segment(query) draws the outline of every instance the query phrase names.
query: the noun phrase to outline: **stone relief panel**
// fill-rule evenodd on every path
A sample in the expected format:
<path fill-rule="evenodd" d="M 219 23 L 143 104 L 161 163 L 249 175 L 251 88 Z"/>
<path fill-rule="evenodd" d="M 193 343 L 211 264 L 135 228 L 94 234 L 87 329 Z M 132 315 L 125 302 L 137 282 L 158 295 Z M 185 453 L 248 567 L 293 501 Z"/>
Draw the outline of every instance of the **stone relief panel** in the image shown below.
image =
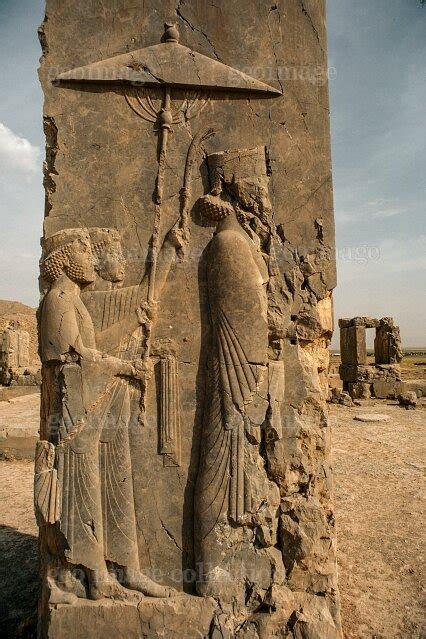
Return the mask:
<path fill-rule="evenodd" d="M 326 57 L 296 1 L 287 3 L 288 19 L 280 20 L 279 10 L 249 1 L 245 13 L 220 0 L 222 44 L 213 48 L 198 27 L 215 7 L 202 11 L 200 3 L 145 2 L 143 9 L 120 0 L 102 18 L 89 0 L 79 7 L 91 18 L 86 22 L 48 0 L 48 18 L 41 29 L 45 48 L 41 74 L 46 97 L 46 213 L 41 274 L 43 297 L 39 315 L 43 364 L 42 435 L 37 454 L 35 498 L 42 547 L 44 623 L 71 623 L 74 608 L 81 612 L 82 627 L 90 628 L 89 616 L 106 629 L 125 617 L 123 628 L 155 637 L 166 628 L 164 636 L 255 637 L 286 631 L 295 637 L 311 631 L 327 639 L 340 636 L 329 453 L 330 444 L 325 399 L 328 342 L 332 331 L 331 289 L 334 285 L 333 231 L 326 87 L 281 82 L 278 67 L 281 63 L 302 64 L 304 50 L 323 68 Z M 273 75 L 262 76 L 265 51 L 273 62 Z M 79 33 L 82 49 L 71 46 L 68 32 Z M 323 6 L 314 7 L 315 22 L 322 26 Z M 117 615 L 114 600 L 130 603 Z M 128 26 L 144 25 L 131 39 Z M 166 14 L 178 18 L 183 44 L 177 28 Z M 162 43 L 157 44 L 162 21 L 166 21 Z M 288 43 L 285 57 L 275 40 Z"/>

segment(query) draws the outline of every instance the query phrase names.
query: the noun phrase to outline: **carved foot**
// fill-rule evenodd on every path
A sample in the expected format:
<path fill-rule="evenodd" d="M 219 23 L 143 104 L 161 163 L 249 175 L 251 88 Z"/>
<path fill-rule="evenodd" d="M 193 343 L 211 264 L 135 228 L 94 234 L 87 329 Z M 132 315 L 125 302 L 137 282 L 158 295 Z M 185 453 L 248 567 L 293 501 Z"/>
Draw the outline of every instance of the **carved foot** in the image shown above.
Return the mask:
<path fill-rule="evenodd" d="M 123 601 L 127 601 L 138 604 L 141 599 L 140 593 L 135 591 L 135 589 L 129 589 L 123 586 L 108 573 L 104 573 L 100 576 L 93 573 L 91 574 L 92 579 L 89 580 L 89 598 L 93 600 L 97 600 L 105 598 Z"/>
<path fill-rule="evenodd" d="M 60 589 L 52 577 L 47 577 L 47 584 L 50 591 L 49 600 L 49 604 L 74 604 L 78 601 L 78 597 L 73 593 L 64 591 Z"/>
<path fill-rule="evenodd" d="M 140 592 L 149 597 L 164 598 L 175 596 L 179 593 L 173 588 L 158 584 L 141 572 L 129 569 L 125 569 L 125 585 L 129 588 Z"/>

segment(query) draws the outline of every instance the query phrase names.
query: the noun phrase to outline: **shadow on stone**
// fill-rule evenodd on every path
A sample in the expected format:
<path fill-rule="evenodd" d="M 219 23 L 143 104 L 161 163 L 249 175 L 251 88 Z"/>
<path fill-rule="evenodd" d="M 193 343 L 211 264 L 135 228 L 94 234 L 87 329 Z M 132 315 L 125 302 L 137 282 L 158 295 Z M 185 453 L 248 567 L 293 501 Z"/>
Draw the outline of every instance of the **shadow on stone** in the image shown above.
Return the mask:
<path fill-rule="evenodd" d="M 39 585 L 38 562 L 38 540 L 35 536 L 20 532 L 14 528 L 4 525 L 0 525 L 0 635 L 12 639 L 31 639 L 36 637 L 37 623 L 37 601 Z"/>

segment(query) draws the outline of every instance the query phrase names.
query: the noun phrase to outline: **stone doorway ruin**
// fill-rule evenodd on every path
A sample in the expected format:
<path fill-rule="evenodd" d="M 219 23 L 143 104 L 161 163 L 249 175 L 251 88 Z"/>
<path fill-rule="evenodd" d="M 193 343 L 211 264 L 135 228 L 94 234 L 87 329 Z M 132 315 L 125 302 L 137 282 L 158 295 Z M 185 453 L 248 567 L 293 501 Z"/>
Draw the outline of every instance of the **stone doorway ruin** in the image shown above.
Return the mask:
<path fill-rule="evenodd" d="M 387 317 L 376 319 L 368 317 L 357 317 L 350 319 L 339 319 L 341 363 L 339 373 L 343 383 L 343 390 L 348 392 L 353 399 L 366 399 L 371 397 L 382 398 L 389 398 L 394 397 L 398 394 L 401 383 L 401 373 L 400 364 L 402 357 L 400 329 L 395 324 L 393 318 Z M 367 355 L 366 334 L 366 329 L 375 329 L 374 350 L 374 363 L 368 363 Z"/>

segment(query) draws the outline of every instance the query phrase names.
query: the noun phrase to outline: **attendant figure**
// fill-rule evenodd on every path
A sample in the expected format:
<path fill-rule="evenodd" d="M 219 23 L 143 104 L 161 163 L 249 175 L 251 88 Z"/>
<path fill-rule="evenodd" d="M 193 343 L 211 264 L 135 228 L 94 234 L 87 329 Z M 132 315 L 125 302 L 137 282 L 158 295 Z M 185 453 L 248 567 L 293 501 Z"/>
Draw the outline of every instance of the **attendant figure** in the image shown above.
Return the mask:
<path fill-rule="evenodd" d="M 42 277 L 50 283 L 50 288 L 42 300 L 39 311 L 40 345 L 43 373 L 41 424 L 41 438 L 36 452 L 35 504 L 41 539 L 41 550 L 49 555 L 45 577 L 50 603 L 71 603 L 77 596 L 98 599 L 104 597 L 127 599 L 137 596 L 138 591 L 150 596 L 169 596 L 173 591 L 153 582 L 139 570 L 131 471 L 127 427 L 129 415 L 129 381 L 146 377 L 140 361 L 127 361 L 101 352 L 97 347 L 93 322 L 81 298 L 81 290 L 96 278 L 95 261 L 88 229 L 77 228 L 60 231 L 45 239 L 41 265 Z"/>

